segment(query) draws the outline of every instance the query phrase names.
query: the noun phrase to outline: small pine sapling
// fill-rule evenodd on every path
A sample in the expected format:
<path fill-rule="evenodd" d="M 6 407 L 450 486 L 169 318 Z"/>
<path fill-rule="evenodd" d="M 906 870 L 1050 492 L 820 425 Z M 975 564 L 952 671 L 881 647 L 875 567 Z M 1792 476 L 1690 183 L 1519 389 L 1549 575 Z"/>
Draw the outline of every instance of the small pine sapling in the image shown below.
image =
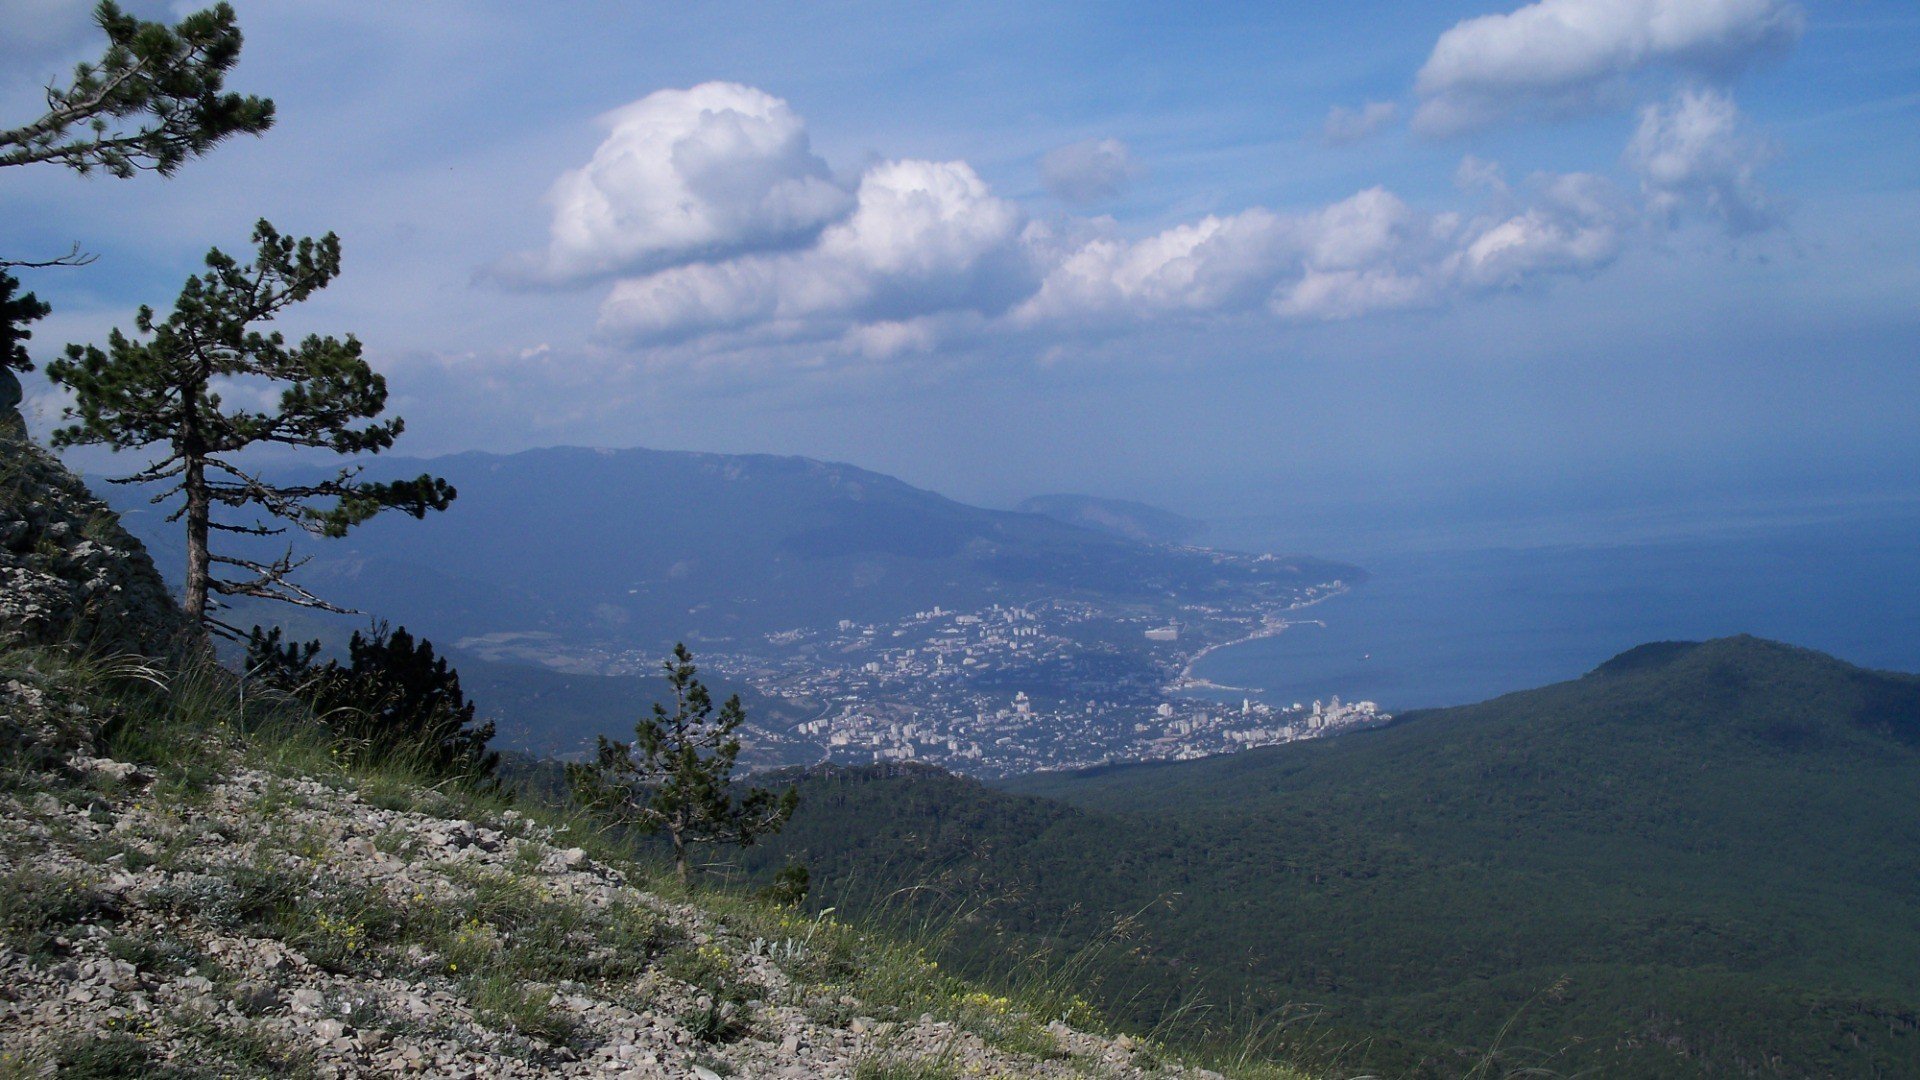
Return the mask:
<path fill-rule="evenodd" d="M 716 710 L 710 692 L 698 680 L 690 652 L 680 643 L 664 666 L 675 699 L 672 711 L 658 703 L 637 722 L 632 744 L 600 737 L 593 761 L 568 767 L 569 780 L 580 798 L 616 823 L 650 834 L 665 833 L 672 846 L 676 874 L 683 885 L 689 881 L 689 849 L 695 845 L 722 844 L 748 846 L 784 827 L 798 803 L 798 792 L 790 787 L 780 792 L 754 786 L 738 792 L 731 776 L 742 746 L 735 732 L 745 721 L 745 710 L 736 694 Z"/>

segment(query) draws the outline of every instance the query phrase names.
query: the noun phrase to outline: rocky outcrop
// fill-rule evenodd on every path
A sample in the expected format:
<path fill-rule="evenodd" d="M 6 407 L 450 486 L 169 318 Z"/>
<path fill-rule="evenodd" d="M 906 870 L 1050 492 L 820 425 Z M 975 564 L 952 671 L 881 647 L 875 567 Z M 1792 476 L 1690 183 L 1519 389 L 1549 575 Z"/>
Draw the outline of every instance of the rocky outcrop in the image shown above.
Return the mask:
<path fill-rule="evenodd" d="M 80 479 L 32 441 L 16 413 L 0 409 L 0 645 L 75 643 L 104 650 L 163 655 L 177 645 L 187 623 L 142 544 L 124 530 L 116 514 L 91 494 Z"/>

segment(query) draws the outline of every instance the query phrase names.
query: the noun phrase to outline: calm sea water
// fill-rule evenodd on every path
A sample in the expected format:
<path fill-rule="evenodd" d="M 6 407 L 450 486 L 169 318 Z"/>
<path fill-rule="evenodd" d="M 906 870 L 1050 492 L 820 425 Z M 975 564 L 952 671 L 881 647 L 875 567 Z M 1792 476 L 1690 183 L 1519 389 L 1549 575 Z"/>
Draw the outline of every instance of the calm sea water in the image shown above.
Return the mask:
<path fill-rule="evenodd" d="M 1459 704 L 1579 676 L 1619 652 L 1643 642 L 1749 633 L 1818 649 L 1863 666 L 1920 672 L 1920 507 L 1883 506 L 1696 530 L 1694 534 L 1601 543 L 1379 551 L 1359 560 L 1372 575 L 1366 583 L 1305 613 L 1326 626 L 1299 625 L 1273 638 L 1215 651 L 1198 665 L 1195 673 L 1221 684 L 1260 688 L 1266 701 L 1288 703 L 1329 697 L 1376 700 L 1389 709 Z"/>

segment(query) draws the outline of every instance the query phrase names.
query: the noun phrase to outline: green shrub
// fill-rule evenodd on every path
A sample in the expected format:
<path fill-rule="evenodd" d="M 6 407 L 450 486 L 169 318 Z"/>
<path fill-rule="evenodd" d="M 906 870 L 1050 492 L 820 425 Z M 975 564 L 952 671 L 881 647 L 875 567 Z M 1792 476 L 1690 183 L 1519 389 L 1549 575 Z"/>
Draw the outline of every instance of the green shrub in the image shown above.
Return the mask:
<path fill-rule="evenodd" d="M 457 671 L 424 639 L 417 640 L 404 628 L 390 629 L 383 624 L 364 634 L 356 632 L 349 642 L 347 662 L 316 663 L 320 644 L 283 642 L 281 629 L 254 628 L 249 637 L 245 665 L 251 679 L 308 701 L 341 743 L 361 749 L 371 760 L 398 759 L 432 775 L 484 782 L 494 779 L 499 754 L 487 750 L 495 726 L 475 723 L 475 705 L 464 697 Z"/>

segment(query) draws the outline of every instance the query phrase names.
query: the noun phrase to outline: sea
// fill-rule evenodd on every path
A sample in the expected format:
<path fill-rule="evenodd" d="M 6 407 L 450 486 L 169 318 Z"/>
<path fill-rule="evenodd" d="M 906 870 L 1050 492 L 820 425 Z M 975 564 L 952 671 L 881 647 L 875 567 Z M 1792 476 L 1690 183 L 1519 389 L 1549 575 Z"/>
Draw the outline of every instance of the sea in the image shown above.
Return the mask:
<path fill-rule="evenodd" d="M 1196 664 L 1195 675 L 1237 689 L 1215 692 L 1223 699 L 1251 698 L 1283 705 L 1320 699 L 1373 700 L 1389 711 L 1467 703 L 1576 677 L 1632 646 L 1655 640 L 1696 640 L 1745 633 L 1810 647 L 1865 667 L 1920 673 L 1920 499 L 1874 499 L 1815 506 L 1800 504 L 1725 516 L 1666 515 L 1657 520 L 1550 523 L 1496 540 L 1416 529 L 1398 543 L 1390 533 L 1370 535 L 1356 561 L 1369 575 L 1351 591 L 1299 612 L 1302 621 L 1276 636 L 1218 649 Z"/>

